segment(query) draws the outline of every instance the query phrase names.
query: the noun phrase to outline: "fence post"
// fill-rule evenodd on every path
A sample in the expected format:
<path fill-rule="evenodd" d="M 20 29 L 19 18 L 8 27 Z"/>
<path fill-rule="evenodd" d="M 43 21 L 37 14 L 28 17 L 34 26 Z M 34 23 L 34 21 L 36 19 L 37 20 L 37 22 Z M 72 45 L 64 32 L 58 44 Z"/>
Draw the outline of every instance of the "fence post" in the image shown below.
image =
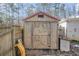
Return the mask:
<path fill-rule="evenodd" d="M 11 38 L 12 40 L 12 53 L 14 57 L 15 55 L 15 33 L 14 26 L 12 26 Z"/>

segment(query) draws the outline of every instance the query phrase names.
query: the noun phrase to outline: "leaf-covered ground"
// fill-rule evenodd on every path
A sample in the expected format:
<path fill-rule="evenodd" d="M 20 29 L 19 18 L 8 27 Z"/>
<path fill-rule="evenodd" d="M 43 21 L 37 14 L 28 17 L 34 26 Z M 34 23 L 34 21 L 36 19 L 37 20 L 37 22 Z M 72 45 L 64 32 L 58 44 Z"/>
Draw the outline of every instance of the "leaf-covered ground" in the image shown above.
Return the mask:
<path fill-rule="evenodd" d="M 79 43 L 75 41 L 72 41 L 70 47 L 70 51 L 67 52 L 58 50 L 38 50 L 40 51 L 36 50 L 27 50 L 27 55 L 36 56 L 79 56 Z"/>

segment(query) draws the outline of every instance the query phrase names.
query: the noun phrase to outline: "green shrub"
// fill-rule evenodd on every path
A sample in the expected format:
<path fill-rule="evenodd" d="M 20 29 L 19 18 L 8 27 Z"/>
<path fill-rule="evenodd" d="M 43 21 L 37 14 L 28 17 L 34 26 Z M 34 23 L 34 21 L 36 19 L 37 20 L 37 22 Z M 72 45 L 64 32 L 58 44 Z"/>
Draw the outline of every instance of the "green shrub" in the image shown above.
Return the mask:
<path fill-rule="evenodd" d="M 70 41 L 73 43 L 75 43 L 79 44 L 79 41 L 75 40 Z"/>

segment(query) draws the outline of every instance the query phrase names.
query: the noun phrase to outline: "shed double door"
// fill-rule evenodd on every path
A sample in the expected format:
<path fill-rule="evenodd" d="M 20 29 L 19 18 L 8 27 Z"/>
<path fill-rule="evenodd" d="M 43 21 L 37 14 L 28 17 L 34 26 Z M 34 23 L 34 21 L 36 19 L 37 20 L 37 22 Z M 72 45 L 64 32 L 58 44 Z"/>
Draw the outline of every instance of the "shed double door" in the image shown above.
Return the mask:
<path fill-rule="evenodd" d="M 50 35 L 51 37 L 50 29 L 51 31 L 50 24 L 49 22 L 33 22 L 32 27 L 32 47 L 36 49 L 49 49 L 51 45 L 51 40 Z"/>

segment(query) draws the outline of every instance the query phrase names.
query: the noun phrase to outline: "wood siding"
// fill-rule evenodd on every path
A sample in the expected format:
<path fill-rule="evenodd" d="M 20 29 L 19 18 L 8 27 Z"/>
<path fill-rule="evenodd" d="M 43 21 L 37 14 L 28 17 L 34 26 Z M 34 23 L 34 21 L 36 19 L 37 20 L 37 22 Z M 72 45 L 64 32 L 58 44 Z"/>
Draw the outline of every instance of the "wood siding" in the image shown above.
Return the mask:
<path fill-rule="evenodd" d="M 59 21 L 49 18 L 51 17 L 48 17 L 44 15 L 44 18 L 38 18 L 38 16 L 35 16 L 27 20 L 24 24 L 24 38 L 25 48 L 34 49 L 58 49 L 58 24 L 57 26 L 58 22 Z"/>
<path fill-rule="evenodd" d="M 12 27 L 7 27 L 5 28 L 5 27 L 4 28 L 0 27 L 0 31 L 2 31 L 2 32 L 0 33 L 0 56 L 14 56 L 15 55 L 15 47 L 14 47 L 15 46 L 15 41 L 16 39 L 21 39 L 21 30 L 20 27 L 13 26 L 13 30 Z M 3 31 L 2 30 L 3 30 Z"/>
<path fill-rule="evenodd" d="M 11 56 L 12 54 L 12 44 L 11 35 L 11 31 L 7 33 L 5 33 L 5 35 L 0 36 L 0 55 L 5 56 Z"/>

